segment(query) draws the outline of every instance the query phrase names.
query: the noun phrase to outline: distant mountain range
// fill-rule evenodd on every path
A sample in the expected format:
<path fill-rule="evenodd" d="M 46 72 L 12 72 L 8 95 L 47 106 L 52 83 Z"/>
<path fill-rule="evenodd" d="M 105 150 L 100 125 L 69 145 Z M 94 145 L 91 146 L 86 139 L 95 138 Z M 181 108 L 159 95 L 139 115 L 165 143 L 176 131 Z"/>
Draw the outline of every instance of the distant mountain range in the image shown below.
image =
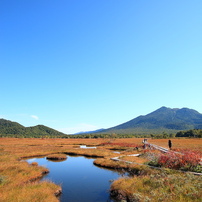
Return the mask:
<path fill-rule="evenodd" d="M 202 129 L 202 114 L 201 114 L 195 110 L 191 109 L 185 108 L 180 109 L 176 108 L 173 109 L 165 107 L 161 107 L 155 111 L 144 116 L 140 116 L 122 124 L 106 129 L 101 129 L 94 131 L 82 132 L 76 134 L 101 134 L 105 133 L 105 134 L 109 133 L 126 134 L 149 134 L 153 133 L 155 134 L 164 132 L 169 133 L 175 133 L 183 130 L 198 129 Z M 39 125 L 31 127 L 25 127 L 16 122 L 8 121 L 10 120 L 0 119 L 0 137 L 8 136 L 15 137 L 64 137 L 67 135 L 63 133 L 43 125 Z"/>
<path fill-rule="evenodd" d="M 97 133 L 107 133 L 128 134 L 145 134 L 152 133 L 173 132 L 177 132 L 182 130 L 197 129 L 202 129 L 202 114 L 201 114 L 195 110 L 186 108 L 179 109 L 177 108 L 173 108 L 161 107 L 155 111 L 144 116 L 140 116 L 122 124 L 106 129 L 100 131 Z"/>
<path fill-rule="evenodd" d="M 31 127 L 25 127 L 16 122 L 8 121 L 10 120 L 0 119 L 0 138 L 1 136 L 22 137 L 61 137 L 65 136 L 65 134 L 53 129 L 43 125 L 39 125 Z"/>
<path fill-rule="evenodd" d="M 101 128 L 103 129 L 99 129 L 92 131 L 83 131 L 75 133 L 73 134 L 76 135 L 83 134 L 96 133 L 102 132 L 102 131 L 106 129 Z"/>

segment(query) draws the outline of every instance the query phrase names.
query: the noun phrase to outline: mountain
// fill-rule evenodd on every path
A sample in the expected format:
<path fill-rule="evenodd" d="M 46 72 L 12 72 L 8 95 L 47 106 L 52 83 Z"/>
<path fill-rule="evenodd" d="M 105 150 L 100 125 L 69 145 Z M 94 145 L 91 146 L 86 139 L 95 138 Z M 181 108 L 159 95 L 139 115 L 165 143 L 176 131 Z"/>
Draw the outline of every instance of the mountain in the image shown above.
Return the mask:
<path fill-rule="evenodd" d="M 79 135 L 93 133 L 98 133 L 103 131 L 105 129 L 101 128 L 103 129 L 99 129 L 92 131 L 83 131 L 76 133 L 72 134 L 75 135 Z"/>
<path fill-rule="evenodd" d="M 173 109 L 165 107 L 161 107 L 155 111 L 144 116 L 139 116 L 127 122 L 111 128 L 102 131 L 102 133 L 115 133 L 124 134 L 129 133 L 127 134 L 135 133 L 137 134 L 148 133 L 173 132 L 176 132 L 181 130 L 198 129 L 202 129 L 202 114 L 201 114 L 195 110 L 186 108 L 179 109 L 177 108 L 173 108 Z"/>
<path fill-rule="evenodd" d="M 201 114 L 195 110 L 186 108 L 179 109 L 177 108 L 173 108 L 161 107 L 155 111 L 144 116 L 140 116 L 122 124 L 106 129 L 102 129 L 94 131 L 82 132 L 78 134 L 94 134 L 92 133 L 99 134 L 109 133 L 126 134 L 149 134 L 153 133 L 154 134 L 166 132 L 167 133 L 175 133 L 183 130 L 198 129 L 202 129 L 202 114 Z M 0 137 L 6 137 L 4 136 L 15 137 L 67 137 L 65 134 L 43 125 L 39 125 L 31 127 L 25 127 L 16 122 L 8 121 L 10 120 L 0 119 Z"/>
<path fill-rule="evenodd" d="M 7 137 L 5 136 L 14 137 L 64 137 L 65 135 L 65 134 L 53 129 L 43 125 L 39 125 L 31 127 L 25 127 L 16 122 L 8 121 L 10 120 L 0 119 L 0 137 Z"/>

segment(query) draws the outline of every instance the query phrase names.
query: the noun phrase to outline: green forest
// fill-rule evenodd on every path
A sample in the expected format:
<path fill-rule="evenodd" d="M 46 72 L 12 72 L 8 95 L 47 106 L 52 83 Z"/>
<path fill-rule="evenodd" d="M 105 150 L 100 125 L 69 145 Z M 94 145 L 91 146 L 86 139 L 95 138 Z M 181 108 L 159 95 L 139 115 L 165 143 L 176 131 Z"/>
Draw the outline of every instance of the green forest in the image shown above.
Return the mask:
<path fill-rule="evenodd" d="M 51 128 L 47 127 L 43 125 L 39 125 L 31 127 L 25 127 L 16 122 L 9 121 L 4 119 L 0 119 L 0 137 L 7 137 L 26 138 L 60 138 L 65 136 L 65 134 Z"/>
<path fill-rule="evenodd" d="M 177 138 L 179 137 L 202 138 L 202 129 L 194 129 L 175 132 L 168 132 L 168 131 L 156 133 L 152 133 L 152 129 L 150 134 L 148 129 L 147 133 L 136 132 L 132 133 L 116 133 L 112 132 L 100 133 L 95 133 L 72 135 L 67 135 L 63 133 L 43 125 L 39 125 L 31 127 L 25 127 L 16 122 L 9 121 L 4 119 L 0 119 L 0 137 L 5 137 L 26 138 L 110 138 L 144 138 L 172 138 L 176 137 Z"/>

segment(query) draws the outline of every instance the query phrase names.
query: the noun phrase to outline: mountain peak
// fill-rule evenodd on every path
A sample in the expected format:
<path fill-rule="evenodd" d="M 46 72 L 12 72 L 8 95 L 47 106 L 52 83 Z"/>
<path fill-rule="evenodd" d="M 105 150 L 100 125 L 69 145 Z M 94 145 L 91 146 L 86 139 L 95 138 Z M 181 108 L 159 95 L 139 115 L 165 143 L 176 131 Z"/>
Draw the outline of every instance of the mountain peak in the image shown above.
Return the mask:
<path fill-rule="evenodd" d="M 170 108 L 163 106 L 162 107 L 144 116 L 140 116 L 120 125 L 110 128 L 104 131 L 106 132 L 125 133 L 138 133 L 142 133 L 145 131 L 148 133 L 153 133 L 157 132 L 158 133 L 166 131 L 173 132 L 180 131 L 178 130 L 198 129 L 202 128 L 202 114 L 201 114 L 195 110 L 187 108 Z"/>
<path fill-rule="evenodd" d="M 158 109 L 154 111 L 154 112 L 159 111 L 164 111 L 172 109 L 164 106 L 163 106 Z M 152 113 L 153 113 L 153 112 L 152 112 Z"/>
<path fill-rule="evenodd" d="M 161 111 L 170 110 L 174 110 L 175 111 L 181 109 L 179 108 L 172 108 L 163 106 L 161 107 L 155 111 L 159 111 L 157 110 Z"/>

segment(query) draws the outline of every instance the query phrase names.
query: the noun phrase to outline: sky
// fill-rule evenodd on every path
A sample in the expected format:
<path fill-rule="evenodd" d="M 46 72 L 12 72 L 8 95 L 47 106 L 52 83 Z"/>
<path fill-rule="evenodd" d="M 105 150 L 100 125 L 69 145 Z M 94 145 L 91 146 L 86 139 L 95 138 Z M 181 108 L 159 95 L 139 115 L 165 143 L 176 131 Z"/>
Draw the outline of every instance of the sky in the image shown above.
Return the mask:
<path fill-rule="evenodd" d="M 44 0 L 0 0 L 0 118 L 17 122 L 27 127 L 42 124 L 68 134 L 79 132 L 112 127 L 128 121 L 140 115 L 145 115 L 163 106 L 174 108 L 192 108 L 202 114 L 202 0 L 171 0 L 167 1 L 153 0 Z"/>

